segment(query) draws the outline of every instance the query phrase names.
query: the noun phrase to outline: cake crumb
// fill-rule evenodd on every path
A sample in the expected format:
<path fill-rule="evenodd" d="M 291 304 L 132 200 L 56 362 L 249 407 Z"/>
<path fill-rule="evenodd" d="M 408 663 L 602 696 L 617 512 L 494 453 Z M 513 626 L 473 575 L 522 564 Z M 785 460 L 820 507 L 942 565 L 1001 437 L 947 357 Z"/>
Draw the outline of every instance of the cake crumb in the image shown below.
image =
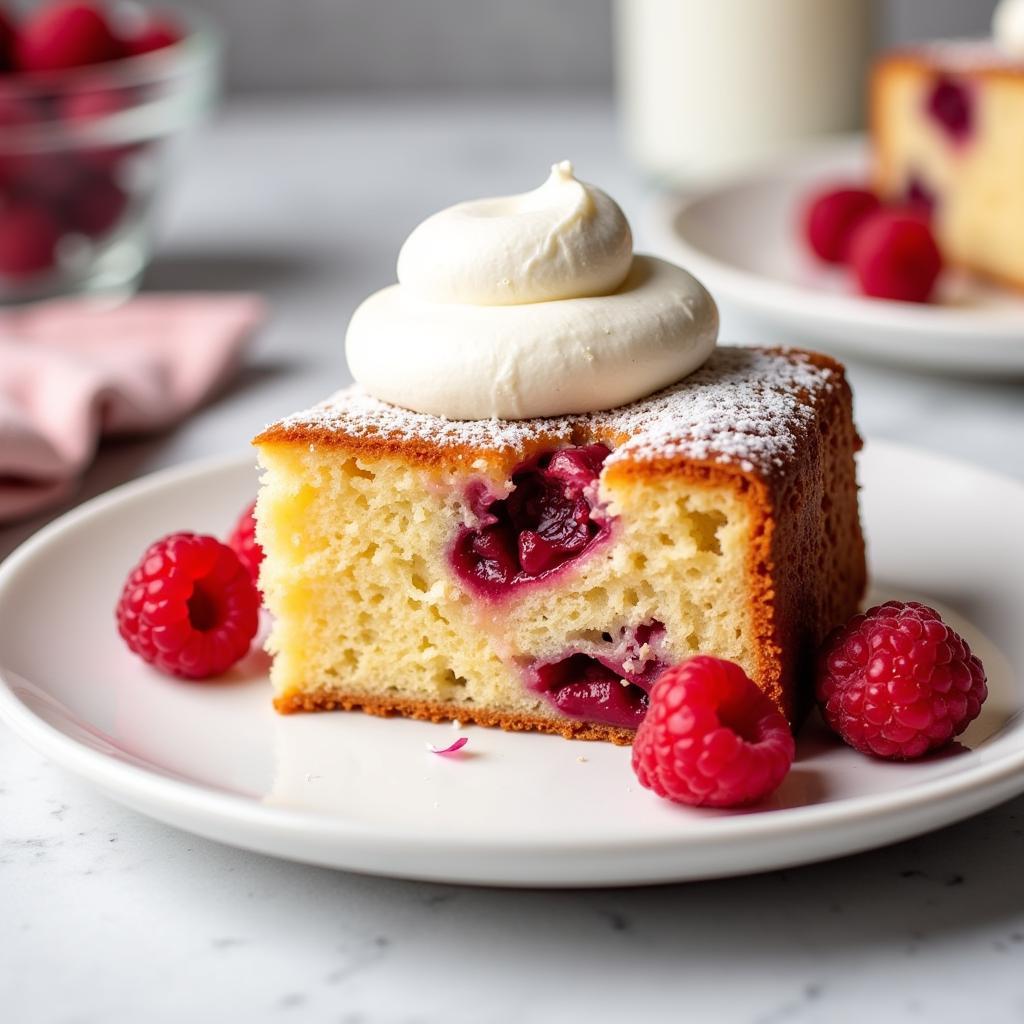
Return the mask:
<path fill-rule="evenodd" d="M 588 758 L 582 755 L 578 755 L 576 759 L 577 763 L 587 763 Z"/>

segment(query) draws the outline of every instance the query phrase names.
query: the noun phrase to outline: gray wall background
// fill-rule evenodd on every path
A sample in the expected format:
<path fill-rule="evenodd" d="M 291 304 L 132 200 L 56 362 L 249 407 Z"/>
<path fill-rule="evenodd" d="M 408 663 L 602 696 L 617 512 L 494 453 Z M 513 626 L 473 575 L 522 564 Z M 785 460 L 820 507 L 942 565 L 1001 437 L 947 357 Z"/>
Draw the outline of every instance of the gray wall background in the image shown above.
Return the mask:
<path fill-rule="evenodd" d="M 383 90 L 536 91 L 610 91 L 613 82 L 611 0 L 191 0 L 191 5 L 210 14 L 223 29 L 228 43 L 227 76 L 229 87 L 237 91 Z M 886 45 L 925 37 L 986 34 L 996 0 L 862 0 L 877 7 L 879 44 Z"/>

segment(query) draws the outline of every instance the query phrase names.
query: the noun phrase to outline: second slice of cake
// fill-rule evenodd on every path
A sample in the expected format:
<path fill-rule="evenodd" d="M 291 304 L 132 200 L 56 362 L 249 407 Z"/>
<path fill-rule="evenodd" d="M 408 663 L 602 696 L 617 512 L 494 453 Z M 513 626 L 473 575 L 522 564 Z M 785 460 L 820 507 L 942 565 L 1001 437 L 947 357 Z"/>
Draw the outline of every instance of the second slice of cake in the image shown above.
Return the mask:
<path fill-rule="evenodd" d="M 889 202 L 908 202 L 929 212 L 935 233 L 946 261 L 1019 289 L 1024 289 L 1024 131 L 1024 57 L 1010 57 L 991 43 L 949 41 L 888 53 L 876 64 L 871 81 L 871 134 L 875 188 Z"/>

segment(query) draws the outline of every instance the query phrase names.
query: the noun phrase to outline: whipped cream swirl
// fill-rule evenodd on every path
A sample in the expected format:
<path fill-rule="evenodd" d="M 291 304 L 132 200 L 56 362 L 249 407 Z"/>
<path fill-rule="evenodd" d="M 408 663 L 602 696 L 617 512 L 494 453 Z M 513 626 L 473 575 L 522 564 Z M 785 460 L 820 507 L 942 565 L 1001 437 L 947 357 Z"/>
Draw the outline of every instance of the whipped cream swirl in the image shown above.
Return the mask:
<path fill-rule="evenodd" d="M 1024 58 L 1024 0 L 1001 0 L 993 14 L 992 31 L 997 47 L 1009 56 L 1016 58 Z"/>
<path fill-rule="evenodd" d="M 428 218 L 411 233 L 398 256 L 398 284 L 373 294 L 358 308 L 349 325 L 345 347 L 353 377 L 373 396 L 401 407 L 454 419 L 518 419 L 600 411 L 639 399 L 682 378 L 703 363 L 715 346 L 718 323 L 716 305 L 703 287 L 687 271 L 651 256 L 633 255 L 630 226 L 618 205 L 601 190 L 577 180 L 568 161 L 556 164 L 544 185 L 526 194 L 460 203 Z"/>
<path fill-rule="evenodd" d="M 603 295 L 615 290 L 623 283 L 632 263 L 632 236 L 628 222 L 618 205 L 604 192 L 575 180 L 570 161 L 554 165 L 549 179 L 537 189 L 520 195 L 463 202 L 429 217 L 414 230 L 401 249 L 398 260 L 398 280 L 409 293 L 426 301 L 480 305 L 513 305 Z"/>

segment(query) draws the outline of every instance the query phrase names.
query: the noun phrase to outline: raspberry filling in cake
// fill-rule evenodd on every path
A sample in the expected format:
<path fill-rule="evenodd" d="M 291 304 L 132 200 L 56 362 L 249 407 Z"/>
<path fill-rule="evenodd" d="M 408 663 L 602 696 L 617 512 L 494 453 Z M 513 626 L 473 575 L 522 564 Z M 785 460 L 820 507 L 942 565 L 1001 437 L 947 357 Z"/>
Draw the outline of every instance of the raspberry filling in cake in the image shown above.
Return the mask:
<path fill-rule="evenodd" d="M 905 196 L 905 200 L 907 204 L 927 217 L 931 217 L 935 211 L 936 203 L 936 197 L 934 191 L 927 186 L 919 175 L 913 173 L 909 176 Z"/>
<path fill-rule="evenodd" d="M 617 641 L 608 633 L 603 634 L 601 645 L 581 645 L 569 651 L 560 659 L 532 665 L 527 669 L 527 684 L 532 690 L 543 694 L 557 710 L 568 717 L 628 729 L 636 729 L 648 710 L 650 688 L 666 664 L 656 653 L 664 633 L 664 624 L 655 621 L 630 629 L 622 628 Z"/>
<path fill-rule="evenodd" d="M 466 500 L 479 525 L 461 529 L 451 550 L 451 564 L 457 576 L 479 595 L 494 598 L 509 593 L 512 588 L 544 578 L 581 556 L 609 535 L 610 521 L 597 503 L 596 483 L 609 450 L 605 445 L 596 444 L 547 452 L 523 463 L 512 473 L 512 490 L 505 498 L 497 498 L 476 483 L 467 490 Z"/>
<path fill-rule="evenodd" d="M 928 114 L 938 122 L 953 141 L 961 145 L 969 140 L 973 130 L 973 107 L 972 96 L 965 85 L 948 76 L 943 75 L 937 79 L 928 97 L 927 106 Z"/>

